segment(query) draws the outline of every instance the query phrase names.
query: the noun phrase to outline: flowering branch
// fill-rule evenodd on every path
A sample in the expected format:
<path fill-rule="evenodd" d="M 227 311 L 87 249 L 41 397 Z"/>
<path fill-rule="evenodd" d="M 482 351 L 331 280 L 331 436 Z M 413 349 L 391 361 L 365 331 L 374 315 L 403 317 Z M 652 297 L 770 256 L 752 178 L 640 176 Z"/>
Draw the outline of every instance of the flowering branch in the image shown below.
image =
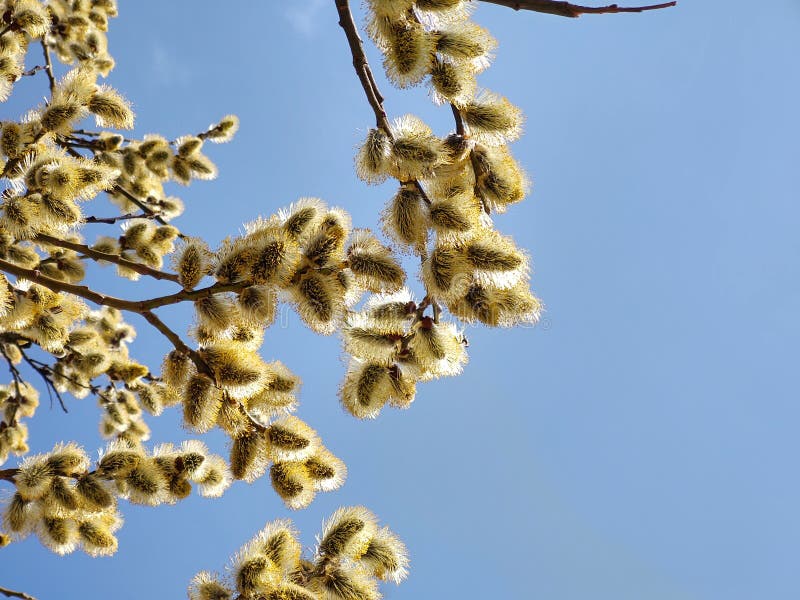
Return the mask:
<path fill-rule="evenodd" d="M 145 275 L 161 280 L 168 280 L 178 283 L 178 275 L 162 271 L 150 267 L 141 263 L 128 260 L 118 255 L 95 250 L 84 244 L 69 241 L 65 239 L 59 238 L 42 233 L 37 233 L 35 240 L 46 244 L 76 251 L 96 261 L 105 261 L 117 264 L 140 274 Z"/>
<path fill-rule="evenodd" d="M 638 13 L 676 6 L 676 1 L 653 5 L 634 7 L 621 7 L 616 4 L 609 5 L 602 7 L 590 7 L 575 5 L 568 2 L 555 0 L 481 0 L 481 1 L 508 7 L 517 10 L 526 10 L 572 18 L 577 18 L 584 14 Z"/>
<path fill-rule="evenodd" d="M 68 283 L 48 277 L 36 270 L 24 268 L 4 260 L 0 260 L 0 270 L 42 285 L 54 291 L 68 293 L 81 297 L 94 303 L 142 315 L 146 320 L 168 338 L 175 348 L 190 357 L 200 371 L 208 372 L 208 368 L 196 352 L 188 348 L 178 335 L 174 332 L 153 313 L 152 309 L 185 301 L 190 301 L 205 298 L 217 293 L 236 290 L 242 288 L 244 284 L 218 284 L 192 291 L 182 291 L 174 294 L 141 301 L 131 301 L 109 296 L 93 290 L 86 286 Z"/>

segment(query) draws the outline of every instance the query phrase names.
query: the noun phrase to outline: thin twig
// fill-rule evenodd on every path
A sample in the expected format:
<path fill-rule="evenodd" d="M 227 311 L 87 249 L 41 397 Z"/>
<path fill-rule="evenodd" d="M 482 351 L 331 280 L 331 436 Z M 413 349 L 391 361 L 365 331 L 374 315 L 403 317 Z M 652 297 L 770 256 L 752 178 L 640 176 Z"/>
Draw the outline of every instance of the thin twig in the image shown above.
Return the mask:
<path fill-rule="evenodd" d="M 84 222 L 90 224 L 115 224 L 120 221 L 135 219 L 145 218 L 145 219 L 154 217 L 145 213 L 137 213 L 135 214 L 127 214 L 110 217 L 103 217 L 89 216 L 84 218 Z"/>
<path fill-rule="evenodd" d="M 339 15 L 339 24 L 344 31 L 350 47 L 354 68 L 375 115 L 377 127 L 383 130 L 391 137 L 391 129 L 388 118 L 382 103 L 383 97 L 379 92 L 365 54 L 364 47 L 350 9 L 348 0 L 335 0 L 336 8 Z"/>
<path fill-rule="evenodd" d="M 37 600 L 32 596 L 23 592 L 11 590 L 0 586 L 0 593 L 4 594 L 5 596 L 10 597 L 18 598 L 22 600 Z"/>
<path fill-rule="evenodd" d="M 159 318 L 149 309 L 139 313 L 152 325 L 169 340 L 178 351 L 188 356 L 199 371 L 213 379 L 215 379 L 211 370 L 205 362 L 197 352 L 189 348 L 183 341 L 178 334 L 173 331 Z"/>
<path fill-rule="evenodd" d="M 35 75 L 38 71 L 46 70 L 46 66 L 41 65 L 37 65 L 27 70 L 22 72 L 19 77 L 31 76 Z"/>
<path fill-rule="evenodd" d="M 136 272 L 140 274 L 149 276 L 159 280 L 167 280 L 179 283 L 178 275 L 152 268 L 146 265 L 129 260 L 115 254 L 111 254 L 95 250 L 84 244 L 69 241 L 42 233 L 38 233 L 33 241 L 41 242 L 53 246 L 61 247 L 79 252 L 88 257 L 96 261 L 104 261 L 114 263 Z"/>
<path fill-rule="evenodd" d="M 47 74 L 51 96 L 51 99 L 55 91 L 56 83 L 49 49 L 46 42 L 44 36 L 41 40 L 41 45 L 43 52 L 45 63 L 45 70 Z"/>
<path fill-rule="evenodd" d="M 599 7 L 591 7 L 576 5 L 564 1 L 554 0 L 481 0 L 481 1 L 511 8 L 515 10 L 525 10 L 572 18 L 577 18 L 584 14 L 640 13 L 642 12 L 663 9 L 675 6 L 677 2 L 673 1 L 660 4 L 635 7 L 621 7 L 616 4 Z"/>
<path fill-rule="evenodd" d="M 13 410 L 9 416 L 7 425 L 12 425 L 16 424 L 16 414 L 18 410 L 20 400 L 22 396 L 20 386 L 21 382 L 24 382 L 20 372 L 14 364 L 6 352 L 5 348 L 0 344 L 0 351 L 7 363 L 13 379 L 15 388 L 16 396 L 15 394 L 16 403 Z"/>
<path fill-rule="evenodd" d="M 33 369 L 44 371 L 50 377 L 56 375 L 60 378 L 64 379 L 77 386 L 88 390 L 106 402 L 112 401 L 102 393 L 98 385 L 84 383 L 72 376 L 61 373 L 56 373 L 54 369 L 45 363 L 36 359 L 30 357 L 21 349 L 24 358 Z M 47 379 L 51 382 L 55 390 L 55 385 L 51 379 Z"/>
<path fill-rule="evenodd" d="M 119 184 L 115 184 L 111 191 L 120 194 L 135 205 L 145 213 L 146 213 L 149 218 L 152 218 L 161 225 L 168 225 L 169 223 L 160 216 L 151 208 L 137 198 L 129 191 L 120 185 Z M 183 234 L 179 234 L 179 237 L 184 237 Z"/>
<path fill-rule="evenodd" d="M 201 371 L 207 374 L 211 372 L 197 353 L 188 348 L 178 335 L 166 326 L 151 310 L 159 307 L 206 298 L 218 293 L 237 291 L 247 286 L 247 282 L 228 284 L 216 284 L 196 290 L 183 290 L 174 294 L 138 301 L 126 300 L 100 293 L 85 286 L 61 281 L 46 276 L 37 270 L 27 269 L 4 260 L 0 259 L 0 270 L 44 286 L 54 291 L 68 293 L 81 297 L 94 303 L 142 315 L 146 320 L 168 338 L 176 349 L 187 354 Z"/>
<path fill-rule="evenodd" d="M 55 395 L 63 412 L 68 413 L 68 409 L 60 392 L 55 385 L 50 376 L 54 372 L 53 369 L 44 363 L 31 358 L 20 348 L 21 353 L 23 358 L 30 367 L 36 371 L 45 382 L 46 387 L 49 395 L 52 391 Z M 52 396 L 50 396 L 51 400 L 51 408 L 52 406 Z"/>
<path fill-rule="evenodd" d="M 375 115 L 377 127 L 383 130 L 389 139 L 393 139 L 391 128 L 383 103 L 384 97 L 380 92 L 365 54 L 363 45 L 349 5 L 349 0 L 334 0 L 339 17 L 339 24 L 344 31 L 351 51 L 353 65 L 369 103 Z M 431 201 L 422 183 L 417 179 L 412 179 L 408 181 L 400 181 L 401 185 L 411 184 L 416 188 L 425 204 L 430 207 Z M 421 264 L 427 261 L 427 247 L 420 251 Z"/>
<path fill-rule="evenodd" d="M 458 108 L 455 104 L 452 103 L 450 104 L 454 118 L 456 126 L 456 133 L 461 136 L 466 136 L 466 130 L 463 118 Z"/>
<path fill-rule="evenodd" d="M 162 225 L 168 225 L 168 222 L 158 215 L 155 211 L 140 200 L 129 191 L 117 183 L 111 188 L 110 193 L 118 193 L 142 210 L 147 216 L 153 219 Z M 76 158 L 87 159 L 72 147 L 78 145 L 66 140 L 56 140 L 59 145 L 66 149 L 67 153 Z M 184 237 L 184 234 L 179 234 L 179 237 Z"/>

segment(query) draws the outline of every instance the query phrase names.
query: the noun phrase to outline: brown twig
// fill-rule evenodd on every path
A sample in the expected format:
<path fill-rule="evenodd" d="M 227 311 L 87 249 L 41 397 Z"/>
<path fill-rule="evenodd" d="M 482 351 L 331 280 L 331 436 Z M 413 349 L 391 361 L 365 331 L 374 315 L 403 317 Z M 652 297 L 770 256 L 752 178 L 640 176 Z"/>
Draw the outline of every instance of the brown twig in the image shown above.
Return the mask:
<path fill-rule="evenodd" d="M 577 18 L 584 14 L 640 13 L 642 12 L 663 9 L 675 6 L 677 2 L 675 1 L 652 5 L 635 7 L 621 7 L 616 4 L 599 7 L 591 7 L 576 5 L 564 1 L 554 0 L 481 0 L 481 1 L 511 8 L 515 10 L 525 10 L 572 18 Z"/>
<path fill-rule="evenodd" d="M 452 103 L 450 104 L 454 118 L 456 126 L 456 133 L 462 137 L 466 135 L 466 130 L 463 118 L 458 107 Z"/>
<path fill-rule="evenodd" d="M 179 283 L 178 275 L 162 271 L 155 269 L 143 264 L 126 259 L 118 255 L 97 251 L 86 245 L 69 241 L 42 233 L 38 233 L 33 241 L 38 241 L 50 245 L 73 250 L 97 261 L 104 261 L 114 263 L 136 272 L 140 274 L 145 275 L 161 280 L 167 280 Z"/>
<path fill-rule="evenodd" d="M 23 592 L 11 590 L 0 586 L 0 593 L 8 597 L 18 598 L 22 600 L 37 600 L 32 596 Z"/>
<path fill-rule="evenodd" d="M 339 17 L 339 24 L 344 31 L 351 51 L 353 65 L 368 101 L 375 115 L 377 127 L 383 130 L 389 139 L 393 139 L 391 128 L 383 103 L 384 97 L 380 92 L 365 54 L 363 45 L 349 5 L 349 0 L 334 0 Z M 400 181 L 401 185 L 412 184 L 416 188 L 425 204 L 430 207 L 431 201 L 422 183 L 416 178 L 408 181 Z M 420 259 L 423 264 L 427 258 L 427 247 L 420 252 Z"/>
<path fill-rule="evenodd" d="M 178 351 L 188 356 L 199 371 L 213 379 L 215 379 L 211 370 L 202 358 L 196 351 L 189 348 L 183 341 L 178 334 L 173 331 L 154 313 L 150 310 L 139 312 L 146 320 L 169 340 Z"/>
<path fill-rule="evenodd" d="M 139 213 L 135 214 L 125 214 L 112 217 L 103 217 L 89 216 L 84 219 L 84 222 L 90 224 L 115 224 L 120 221 L 143 218 L 152 218 L 152 216 L 145 213 Z"/>
<path fill-rule="evenodd" d="M 183 290 L 174 294 L 139 301 L 122 299 L 95 291 L 86 286 L 60 281 L 46 276 L 37 270 L 23 268 L 0 258 L 0 270 L 41 285 L 54 291 L 73 294 L 97 304 L 139 314 L 164 335 L 168 338 L 175 348 L 189 356 L 201 372 L 210 374 L 210 370 L 198 354 L 187 346 L 178 335 L 174 332 L 151 311 L 159 307 L 206 298 L 218 293 L 237 291 L 249 284 L 245 283 L 225 284 L 216 284 L 196 290 Z"/>
<path fill-rule="evenodd" d="M 55 90 L 56 84 L 50 53 L 49 49 L 45 40 L 43 36 L 41 43 L 43 51 L 45 63 L 45 70 L 47 74 L 51 96 L 51 99 Z"/>
<path fill-rule="evenodd" d="M 382 103 L 383 97 L 379 92 L 365 54 L 364 47 L 350 9 L 348 0 L 335 0 L 336 8 L 339 15 L 339 24 L 344 31 L 349 44 L 355 70 L 376 118 L 376 126 L 381 129 L 391 137 L 391 129 L 388 118 Z"/>
<path fill-rule="evenodd" d="M 161 225 L 168 225 L 167 221 L 160 216 L 150 207 L 140 200 L 129 191 L 120 185 L 116 183 L 108 193 L 117 193 L 121 195 L 136 206 L 149 217 L 152 218 Z M 67 153 L 76 158 L 87 159 L 72 147 L 78 145 L 66 140 L 57 139 L 57 144 L 66 149 Z M 182 238 L 185 237 L 182 233 L 178 235 Z"/>
<path fill-rule="evenodd" d="M 68 293 L 81 297 L 94 303 L 130 312 L 141 314 L 149 310 L 182 302 L 199 300 L 220 293 L 238 291 L 251 284 L 244 282 L 228 284 L 216 284 L 195 290 L 185 290 L 172 294 L 144 300 L 126 300 L 98 292 L 86 286 L 60 281 L 49 277 L 34 269 L 27 269 L 5 260 L 0 259 L 0 270 L 44 286 L 54 291 Z"/>
<path fill-rule="evenodd" d="M 54 370 L 44 363 L 31 358 L 20 348 L 20 351 L 25 362 L 43 379 L 50 398 L 52 409 L 52 393 L 54 393 L 62 410 L 68 414 L 68 410 L 61 394 L 50 376 Z"/>
<path fill-rule="evenodd" d="M 31 76 L 35 75 L 38 71 L 46 70 L 46 67 L 42 65 L 38 65 L 20 73 L 20 77 Z"/>

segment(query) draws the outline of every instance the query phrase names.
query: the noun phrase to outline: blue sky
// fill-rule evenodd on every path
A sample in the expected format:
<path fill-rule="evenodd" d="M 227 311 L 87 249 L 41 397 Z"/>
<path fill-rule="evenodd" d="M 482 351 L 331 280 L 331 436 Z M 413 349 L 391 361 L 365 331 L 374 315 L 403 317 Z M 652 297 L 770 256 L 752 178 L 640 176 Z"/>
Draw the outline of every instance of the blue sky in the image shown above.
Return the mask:
<path fill-rule="evenodd" d="M 235 550 L 270 519 L 292 516 L 310 547 L 322 519 L 341 504 L 366 504 L 407 541 L 412 557 L 411 577 L 398 588 L 385 586 L 386 598 L 547 598 L 557 600 L 784 600 L 799 598 L 800 488 L 796 475 L 800 410 L 797 402 L 800 281 L 800 213 L 797 190 L 800 88 L 795 58 L 800 54 L 800 4 L 795 0 L 774 0 L 767 8 L 743 0 L 683 0 L 676 9 L 638 15 L 587 16 L 572 20 L 480 4 L 473 17 L 500 40 L 496 62 L 479 81 L 523 108 L 527 132 L 512 150 L 535 180 L 532 197 L 496 219 L 496 226 L 531 252 L 535 268 L 532 285 L 547 307 L 540 326 L 510 330 L 468 329 L 470 361 L 462 377 L 422 385 L 409 411 L 387 411 L 375 422 L 358 422 L 339 408 L 335 393 L 344 370 L 339 339 L 316 337 L 291 315 L 267 334 L 263 355 L 281 360 L 304 379 L 299 414 L 319 431 L 328 447 L 349 465 L 349 480 L 339 492 L 319 495 L 310 508 L 295 514 L 285 509 L 266 481 L 236 484 L 220 501 L 192 497 L 174 507 L 142 508 L 125 505 L 119 552 L 112 558 L 56 557 L 31 540 L 0 550 L 0 585 L 28 591 L 40 599 L 179 598 L 198 569 L 220 569 Z M 110 48 L 118 63 L 108 82 L 130 97 L 137 112 L 137 133 L 160 132 L 170 137 L 199 130 L 228 112 L 239 114 L 243 127 L 234 143 L 210 149 L 221 177 L 179 190 L 188 207 L 180 228 L 216 243 L 245 222 L 310 194 L 350 210 L 356 225 L 374 227 L 393 186 L 366 187 L 354 175 L 351 155 L 373 119 L 354 74 L 331 0 L 294 2 L 123 2 L 110 31 Z M 90 450 L 101 446 L 93 401 L 71 401 L 67 416 L 44 405 L 30 424 L 33 450 L 46 450 L 55 439 L 76 439 Z M 377 68 L 389 115 L 418 114 L 443 135 L 453 127 L 449 111 L 429 103 L 424 89 L 392 90 Z M 47 90 L 39 76 L 25 80 L 1 117 L 13 118 Z M 143 324 L 132 352 L 156 368 L 167 344 Z M 175 410 L 149 420 L 156 442 L 187 439 Z M 145 282 L 126 286 L 97 275 L 99 289 L 145 297 L 165 288 Z M 183 308 L 162 311 L 180 329 L 188 326 L 189 312 Z M 224 452 L 223 436 L 211 434 L 203 439 Z M 366 46 L 374 66 L 381 63 L 370 43 Z"/>

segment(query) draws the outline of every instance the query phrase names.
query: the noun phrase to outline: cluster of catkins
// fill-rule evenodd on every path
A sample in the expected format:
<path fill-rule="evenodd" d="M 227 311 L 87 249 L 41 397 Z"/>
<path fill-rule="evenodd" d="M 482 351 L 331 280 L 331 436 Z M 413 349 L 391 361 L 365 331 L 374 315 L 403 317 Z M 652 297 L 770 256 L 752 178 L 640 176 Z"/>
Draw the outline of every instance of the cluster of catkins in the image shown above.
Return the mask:
<path fill-rule="evenodd" d="M 215 497 L 221 495 L 231 481 L 224 458 L 209 453 L 206 447 L 198 441 L 187 441 L 177 448 L 169 444 L 158 446 L 149 454 L 140 446 L 114 441 L 101 455 L 94 470 L 89 471 L 90 461 L 84 450 L 72 443 L 58 445 L 46 454 L 28 456 L 12 476 L 17 490 L 5 506 L 2 522 L 4 540 L 20 539 L 34 533 L 49 549 L 60 554 L 69 553 L 79 548 L 93 556 L 113 554 L 118 544 L 114 534 L 123 522 L 117 510 L 117 498 L 123 498 L 133 503 L 151 505 L 177 502 L 189 495 L 194 483 L 202 496 Z"/>
<path fill-rule="evenodd" d="M 505 144 L 521 135 L 522 113 L 502 97 L 486 91 L 478 92 L 474 76 L 488 65 L 495 42 L 488 33 L 467 19 L 470 3 L 464 0 L 369 0 L 369 33 L 383 53 L 388 78 L 401 87 L 417 84 L 428 78 L 434 101 L 450 103 L 457 120 L 457 132 L 441 140 L 419 118 L 409 115 L 397 120 L 391 127 L 371 129 L 357 156 L 357 172 L 366 182 L 377 183 L 390 176 L 399 180 L 401 185 L 384 212 L 385 230 L 395 241 L 423 256 L 422 278 L 430 298 L 447 306 L 451 313 L 468 322 L 478 321 L 491 326 L 504 326 L 537 321 L 542 305 L 529 291 L 529 260 L 511 239 L 496 232 L 489 217 L 491 212 L 504 212 L 508 206 L 523 199 L 529 183 Z"/>
<path fill-rule="evenodd" d="M 88 312 L 87 306 L 79 299 L 73 296 L 54 292 L 43 286 L 24 280 L 17 280 L 12 287 L 3 276 L 0 284 L 4 289 L 0 290 L 5 296 L 5 302 L 0 302 L 0 330 L 13 331 L 27 339 L 35 342 L 47 351 L 56 354 L 62 354 L 68 341 L 70 328 Z"/>
<path fill-rule="evenodd" d="M 377 580 L 399 582 L 406 576 L 408 561 L 405 545 L 386 527 L 379 527 L 375 516 L 363 506 L 339 508 L 325 523 L 314 554 L 310 559 L 302 558 L 300 543 L 290 521 L 282 520 L 270 523 L 240 550 L 232 560 L 229 577 L 225 579 L 206 571 L 200 572 L 193 578 L 188 591 L 190 600 L 312 600 L 377 600 L 381 597 Z"/>
<path fill-rule="evenodd" d="M 218 284 L 237 287 L 236 296 L 217 295 L 196 303 L 201 342 L 205 331 L 224 329 L 237 319 L 263 327 L 270 325 L 274 320 L 277 301 L 282 300 L 292 304 L 306 324 L 317 333 L 330 334 L 336 330 L 349 307 L 359 300 L 364 291 L 396 291 L 404 283 L 405 273 L 389 249 L 367 230 L 352 230 L 349 215 L 340 209 L 328 207 L 318 199 L 304 198 L 267 219 L 260 219 L 245 226 L 245 234 L 225 242 L 214 254 L 210 253 L 200 241 L 191 240 L 177 253 L 173 265 L 184 287 L 191 290 L 206 273 L 211 273 Z"/>
<path fill-rule="evenodd" d="M 76 61 L 90 66 L 105 77 L 114 67 L 114 60 L 107 52 L 107 41 L 108 19 L 118 16 L 116 0 L 47 0 L 46 4 L 51 16 L 52 23 L 47 40 L 61 62 L 70 64 Z"/>
<path fill-rule="evenodd" d="M 10 93 L 14 82 L 22 76 L 24 68 L 24 59 L 32 39 L 40 39 L 42 44 L 53 49 L 60 60 L 68 65 L 77 62 L 105 76 L 113 69 L 114 61 L 107 51 L 107 37 L 108 19 L 117 16 L 116 0 L 5 0 L 0 2 L 0 90 L 0 101 L 6 100 Z"/>
<path fill-rule="evenodd" d="M 162 369 L 163 381 L 182 398 L 186 425 L 200 432 L 219 425 L 232 437 L 231 464 L 235 478 L 253 481 L 269 468 L 273 486 L 291 509 L 307 506 L 316 491 L 334 489 L 344 481 L 345 465 L 323 447 L 314 431 L 302 421 L 286 414 L 296 405 L 292 393 L 300 382 L 281 363 L 266 363 L 258 354 L 265 330 L 274 320 L 278 301 L 290 302 L 313 331 L 328 334 L 336 329 L 365 290 L 376 292 L 398 290 L 405 279 L 403 270 L 386 247 L 367 231 L 351 231 L 348 215 L 340 210 L 327 207 L 317 199 L 303 199 L 270 218 L 248 224 L 243 235 L 227 241 L 214 253 L 201 240 L 184 240 L 172 263 L 184 288 L 193 289 L 207 273 L 217 281 L 209 290 L 222 289 L 194 301 L 197 321 L 192 333 L 198 343 L 197 361 L 177 350 L 169 354 Z"/>
<path fill-rule="evenodd" d="M 163 222 L 183 213 L 183 201 L 165 193 L 163 185 L 168 179 L 187 185 L 192 178 L 208 179 L 216 176 L 216 167 L 201 151 L 204 141 L 225 142 L 231 139 L 238 127 L 238 118 L 229 115 L 198 136 L 185 136 L 170 142 L 160 136 L 146 135 L 143 140 L 127 142 L 121 135 L 105 131 L 78 136 L 73 129 L 80 120 L 92 113 L 99 127 L 132 128 L 134 117 L 128 102 L 110 87 L 96 84 L 97 72 L 89 66 L 81 65 L 67 73 L 56 85 L 51 99 L 46 106 L 28 113 L 20 122 L 4 121 L 0 130 L 0 153 L 6 157 L 2 174 L 11 180 L 13 186 L 3 193 L 0 217 L 0 256 L 26 268 L 36 268 L 49 277 L 73 283 L 83 279 L 84 269 L 77 252 L 35 240 L 38 235 L 53 236 L 80 243 L 77 232 L 85 218 L 80 205 L 105 190 L 124 214 L 132 214 L 140 207 L 149 218 L 156 214 Z M 151 219 L 131 219 L 123 223 L 123 233 L 118 238 L 100 236 L 92 249 L 155 268 L 161 268 L 164 256 L 172 252 L 179 231 L 170 225 L 155 225 Z M 118 274 L 136 280 L 140 274 L 134 270 L 118 265 Z M 44 261 L 25 240 L 32 240 L 49 255 Z M 75 152 L 76 148 L 91 150 L 94 159 L 86 158 Z"/>
<path fill-rule="evenodd" d="M 229 339 L 202 346 L 198 353 L 210 373 L 199 372 L 193 362 L 185 355 L 177 351 L 167 354 L 162 369 L 162 377 L 169 391 L 182 401 L 184 424 L 194 432 L 205 432 L 215 427 L 221 428 L 231 438 L 230 465 L 234 479 L 253 482 L 269 469 L 272 486 L 289 508 L 298 509 L 308 506 L 318 491 L 329 491 L 341 486 L 346 476 L 345 464 L 325 448 L 316 432 L 301 419 L 288 414 L 296 405 L 294 393 L 300 381 L 279 362 L 267 363 L 255 352 L 260 339 L 255 347 L 251 343 Z"/>
<path fill-rule="evenodd" d="M 21 422 L 20 418 L 28 418 L 33 416 L 39 403 L 39 395 L 37 390 L 26 382 L 16 382 L 8 385 L 0 385 L 0 466 L 5 463 L 10 454 L 20 456 L 27 453 L 29 449 L 27 444 L 28 432 L 27 425 Z M 12 344 L 2 343 L 2 353 L 10 359 L 14 360 L 11 348 L 17 348 Z"/>
<path fill-rule="evenodd" d="M 130 195 L 163 219 L 169 220 L 181 214 L 184 208 L 181 199 L 166 194 L 162 184 L 171 181 L 187 186 L 193 179 L 214 179 L 217 174 L 217 167 L 202 151 L 204 139 L 221 144 L 230 141 L 238 129 L 238 117 L 229 114 L 200 135 L 186 135 L 172 141 L 155 134 L 145 135 L 142 140 L 135 140 L 125 143 L 121 135 L 104 132 L 94 137 L 75 140 L 79 144 L 94 152 L 98 162 L 118 171 L 117 188 L 110 190 L 109 196 L 123 212 L 132 213 L 137 209 L 137 204 L 132 201 Z"/>
<path fill-rule="evenodd" d="M 416 383 L 443 376 L 451 376 L 459 373 L 467 359 L 465 338 L 453 323 L 440 322 L 438 317 L 424 316 L 425 306 L 416 304 L 410 291 L 403 289 L 393 294 L 374 294 L 360 312 L 350 313 L 342 330 L 346 351 L 352 358 L 340 392 L 343 406 L 353 415 L 360 418 L 375 418 L 386 403 L 399 408 L 407 408 L 414 399 Z"/>
<path fill-rule="evenodd" d="M 152 268 L 158 269 L 162 267 L 165 256 L 173 252 L 174 248 L 174 241 L 179 235 L 179 230 L 171 225 L 156 225 L 151 220 L 142 218 L 124 221 L 122 226 L 123 232 L 117 239 L 109 236 L 100 236 L 92 247 L 95 250 L 109 254 L 116 255 L 133 262 L 140 263 Z M 139 279 L 140 273 L 124 265 L 117 264 L 117 271 L 119 275 L 128 279 L 135 280 Z"/>
<path fill-rule="evenodd" d="M 142 408 L 155 415 L 160 414 L 165 405 L 174 404 L 179 400 L 169 394 L 164 384 L 151 378 L 147 367 L 130 358 L 126 344 L 135 338 L 135 330 L 122 320 L 121 312 L 108 307 L 89 312 L 84 303 L 73 296 L 54 292 L 43 286 L 19 279 L 12 287 L 4 277 L 0 276 L 3 298 L 0 304 L 0 330 L 14 332 L 2 344 L 2 355 L 12 364 L 19 364 L 23 358 L 23 348 L 33 342 L 57 357 L 53 366 L 41 366 L 54 388 L 60 392 L 69 392 L 77 398 L 84 398 L 91 392 L 96 394 L 103 411 L 100 427 L 103 437 L 115 437 L 133 444 L 149 439 L 149 429 L 141 418 Z M 26 452 L 27 429 L 17 418 L 31 415 L 39 402 L 35 389 L 25 382 L 16 382 L 3 387 L 4 418 L 1 423 L 0 464 L 6 460 L 10 451 L 20 455 Z M 111 383 L 104 392 L 93 381 L 102 376 L 106 376 Z"/>
<path fill-rule="evenodd" d="M 0 101 L 5 101 L 10 94 L 14 82 L 20 78 L 24 70 L 24 58 L 27 52 L 29 42 L 31 38 L 40 38 L 45 35 L 50 26 L 50 19 L 47 9 L 39 0 L 2 0 L 0 4 L 0 30 L 4 31 L 0 37 Z"/>
<path fill-rule="evenodd" d="M 31 144 L 24 131 L 24 124 L 5 122 L 0 135 L 0 151 L 10 159 L 18 161 L 25 157 L 24 163 L 18 162 L 15 170 L 8 174 L 15 186 L 3 193 L 2 212 L 0 219 L 0 230 L 18 241 L 34 239 L 37 234 L 62 235 L 69 233 L 82 225 L 83 216 L 79 203 L 93 198 L 101 191 L 111 187 L 117 174 L 114 170 L 84 158 L 68 156 L 66 152 L 44 143 Z M 67 269 L 64 276 L 59 276 L 58 269 L 50 269 L 46 274 L 62 280 L 70 281 L 78 278 Z"/>
<path fill-rule="evenodd" d="M 52 98 L 46 106 L 30 112 L 20 122 L 4 121 L 0 133 L 0 151 L 8 159 L 3 170 L 3 176 L 8 177 L 13 186 L 3 193 L 2 216 L 0 220 L 0 229 L 18 241 L 33 239 L 38 234 L 63 235 L 82 226 L 83 216 L 78 203 L 93 199 L 99 192 L 112 188 L 120 172 L 116 169 L 68 152 L 59 145 L 65 145 L 62 136 L 68 136 L 74 125 L 89 114 L 94 114 L 97 121 L 118 127 L 132 126 L 133 115 L 126 100 L 110 88 L 95 84 L 97 73 L 87 67 L 78 67 L 67 73 L 55 87 Z M 56 269 L 46 275 L 59 278 Z M 76 277 L 59 277 L 68 281 Z"/>

